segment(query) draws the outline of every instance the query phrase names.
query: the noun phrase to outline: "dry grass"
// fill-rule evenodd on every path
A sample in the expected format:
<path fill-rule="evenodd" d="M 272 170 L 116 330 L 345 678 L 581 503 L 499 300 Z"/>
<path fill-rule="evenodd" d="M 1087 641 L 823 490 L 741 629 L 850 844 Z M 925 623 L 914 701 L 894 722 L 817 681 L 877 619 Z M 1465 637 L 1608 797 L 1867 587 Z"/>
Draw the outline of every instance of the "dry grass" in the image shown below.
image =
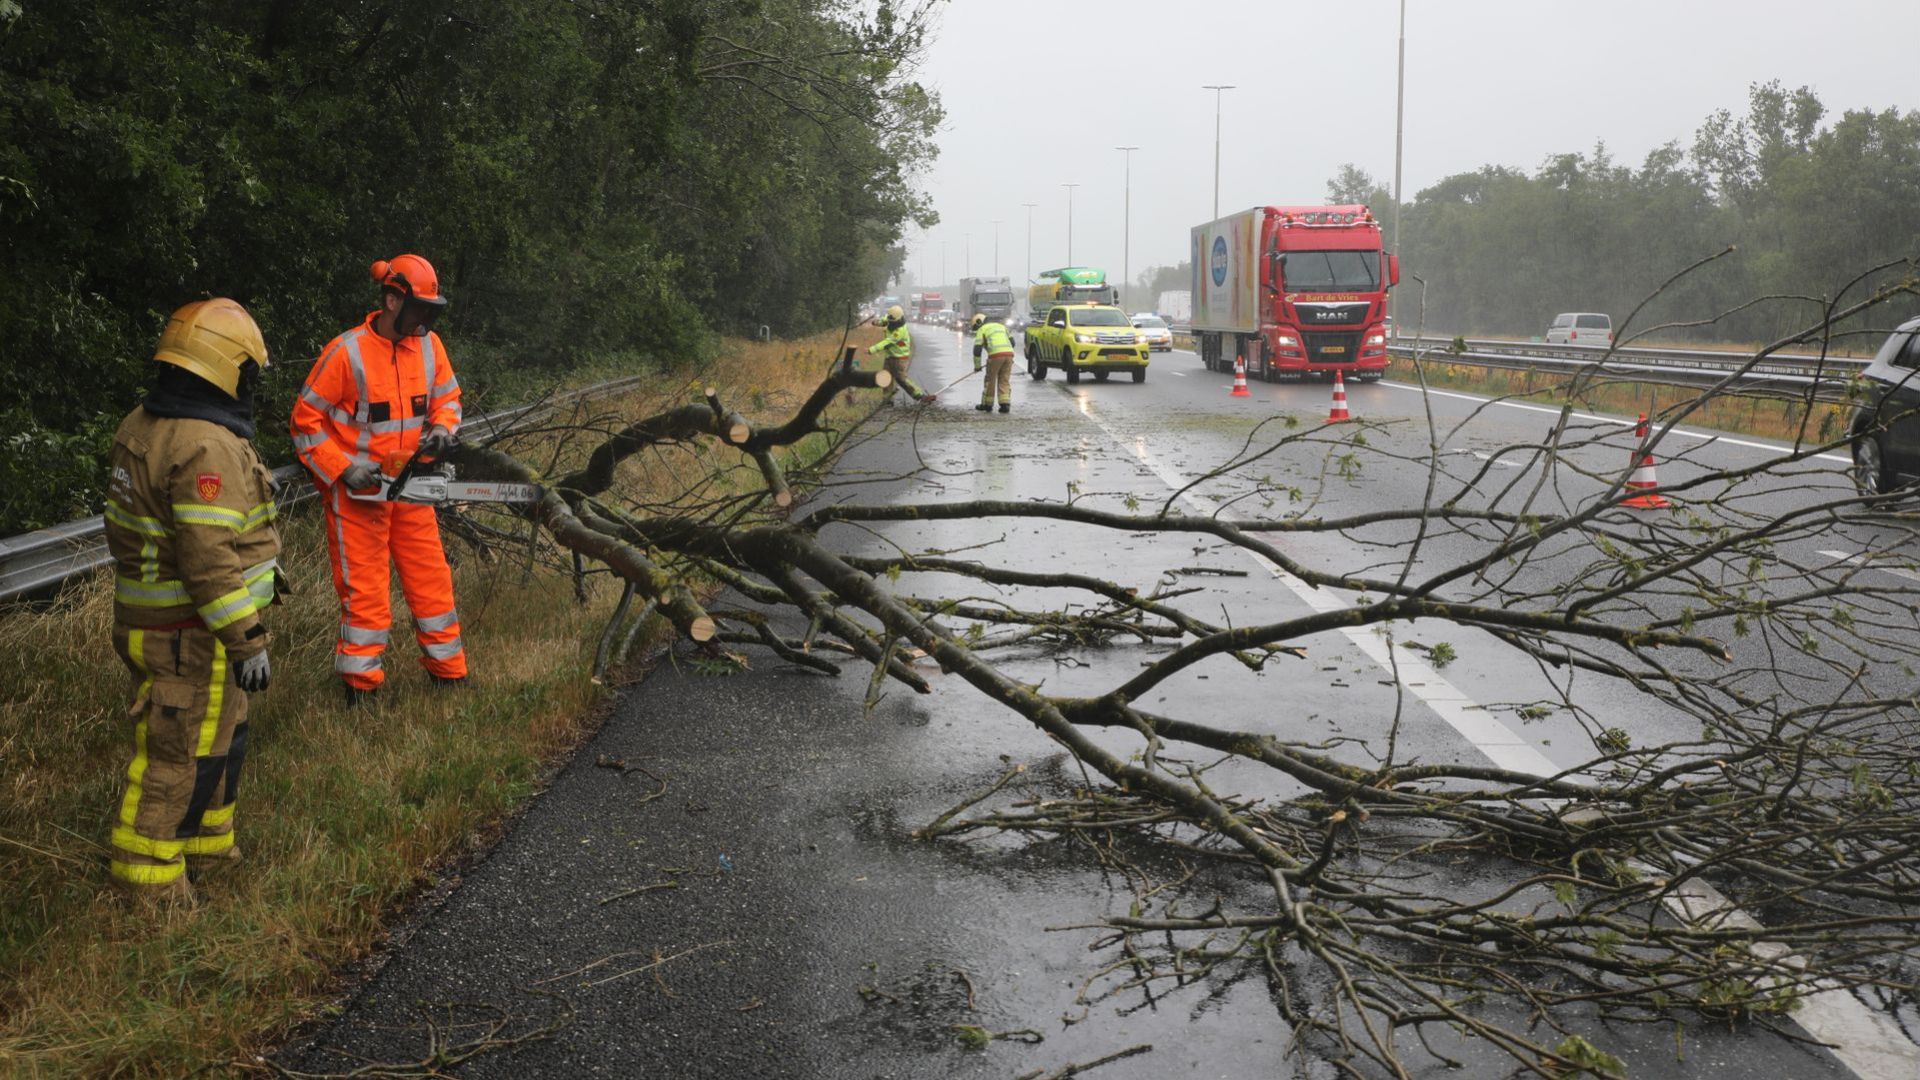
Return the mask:
<path fill-rule="evenodd" d="M 435 693 L 413 663 L 405 632 L 396 632 L 380 708 L 345 714 L 330 663 L 337 618 L 317 512 L 307 507 L 283 519 L 288 566 L 300 593 L 269 618 L 274 635 L 275 684 L 253 702 L 251 746 L 237 828 L 247 861 L 239 871 L 203 886 L 199 908 L 143 922 L 105 890 L 105 837 L 128 757 L 125 709 L 133 687 L 109 646 L 110 588 L 102 579 L 74 589 L 55 607 L 0 616 L 0 874 L 7 881 L 0 907 L 0 1071 L 9 1076 L 179 1076 L 244 1057 L 287 1024 L 312 1013 L 336 988 L 338 967 L 372 948 L 406 902 L 538 787 L 547 764 L 589 731 L 606 695 L 587 678 L 598 631 L 618 591 L 603 576 L 584 605 L 545 567 L 528 574 L 523 551 L 485 558 L 463 551 L 455 576 L 475 686 L 467 693 Z M 840 334 L 798 343 L 730 344 L 717 362 L 664 376 L 650 390 L 594 406 L 604 424 L 685 398 L 687 388 L 713 383 L 750 419 L 777 418 L 815 384 Z M 641 501 L 665 502 L 693 478 L 720 472 L 729 491 L 754 482 L 758 474 L 711 448 L 658 454 L 623 475 L 621 493 Z M 522 440 L 516 451 L 544 466 L 579 454 L 585 441 L 550 435 Z M 873 403 L 835 404 L 842 424 Z"/>
<path fill-rule="evenodd" d="M 1805 403 L 1769 395 L 1729 395 L 1712 398 L 1685 419 L 1686 426 L 1790 441 L 1800 436 L 1823 443 L 1844 434 L 1850 406 L 1822 403 L 1814 404 L 1810 418 Z M 1509 396 L 1558 405 L 1565 401 L 1567 377 L 1542 372 L 1488 368 L 1467 364 L 1450 364 L 1437 357 L 1425 362 L 1425 378 L 1430 385 L 1499 397 Z M 1631 380 L 1612 380 L 1595 383 L 1574 402 L 1579 408 L 1628 417 L 1643 411 L 1656 419 L 1700 397 L 1697 389 Z M 1393 359 L 1387 377 L 1411 384 L 1419 381 L 1411 360 Z"/>

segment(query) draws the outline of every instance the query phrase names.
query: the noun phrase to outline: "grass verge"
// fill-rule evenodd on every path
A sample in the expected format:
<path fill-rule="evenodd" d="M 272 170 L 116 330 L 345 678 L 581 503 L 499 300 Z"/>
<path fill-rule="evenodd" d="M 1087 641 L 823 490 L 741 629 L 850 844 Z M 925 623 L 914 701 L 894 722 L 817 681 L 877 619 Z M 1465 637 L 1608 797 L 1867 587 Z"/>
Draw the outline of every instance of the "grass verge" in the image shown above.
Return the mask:
<path fill-rule="evenodd" d="M 1769 394 L 1734 393 L 1713 397 L 1686 418 L 1686 426 L 1789 441 L 1799 438 L 1825 443 L 1845 433 L 1852 406 L 1830 403 L 1815 403 L 1810 412 L 1805 402 Z M 1424 373 L 1428 385 L 1497 397 L 1510 397 L 1556 405 L 1566 403 L 1569 377 L 1550 372 L 1499 369 L 1447 362 L 1442 355 L 1426 359 Z M 1630 416 L 1643 411 L 1657 422 L 1703 396 L 1696 388 L 1621 379 L 1597 380 L 1573 402 L 1577 408 L 1614 415 Z M 1396 358 L 1389 363 L 1388 378 L 1414 385 L 1419 381 L 1412 360 Z"/>
<path fill-rule="evenodd" d="M 434 692 L 411 659 L 400 599 L 381 708 L 347 714 L 330 666 L 337 616 L 317 509 L 308 506 L 283 517 L 284 562 L 300 592 L 271 616 L 275 683 L 252 701 L 249 757 L 237 823 L 244 866 L 203 886 L 198 908 L 144 921 L 105 890 L 105 839 L 130 752 L 125 711 L 134 686 L 110 649 L 111 588 L 104 578 L 76 587 L 51 608 L 0 615 L 0 878 L 0 1073 L 9 1076 L 184 1076 L 241 1060 L 336 993 L 339 969 L 377 944 L 405 904 L 536 791 L 548 765 L 594 727 L 608 694 L 587 678 L 598 633 L 619 591 L 603 576 L 583 604 L 553 573 L 509 550 L 484 558 L 448 539 L 475 686 L 467 692 Z M 816 384 L 840 334 L 800 342 L 728 343 L 714 362 L 666 373 L 642 391 L 593 405 L 575 424 L 599 429 L 687 398 L 687 390 L 711 384 L 751 420 L 781 419 Z M 758 472 L 731 451 L 709 445 L 639 458 L 623 472 L 618 492 L 635 503 L 661 505 L 699 483 L 707 494 L 757 483 Z M 590 448 L 594 440 L 550 430 L 518 440 L 510 449 L 551 472 Z M 827 419 L 843 428 L 874 403 L 841 399 Z M 817 435 L 792 455 L 817 458 L 831 447 Z"/>

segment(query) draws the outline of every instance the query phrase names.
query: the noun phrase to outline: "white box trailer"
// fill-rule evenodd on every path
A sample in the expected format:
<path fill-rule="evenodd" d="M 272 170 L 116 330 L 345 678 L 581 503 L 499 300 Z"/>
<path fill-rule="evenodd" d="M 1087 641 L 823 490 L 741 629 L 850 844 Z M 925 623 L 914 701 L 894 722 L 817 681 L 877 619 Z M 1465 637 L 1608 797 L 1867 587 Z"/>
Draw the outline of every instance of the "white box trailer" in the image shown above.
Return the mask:
<path fill-rule="evenodd" d="M 1168 290 L 1160 293 L 1156 301 L 1155 311 L 1172 323 L 1180 325 L 1190 324 L 1193 315 L 1192 294 L 1189 290 Z"/>
<path fill-rule="evenodd" d="M 1190 257 L 1193 274 L 1191 324 L 1194 330 L 1238 334 L 1255 334 L 1261 327 L 1258 251 L 1264 208 L 1253 208 L 1192 228 Z"/>

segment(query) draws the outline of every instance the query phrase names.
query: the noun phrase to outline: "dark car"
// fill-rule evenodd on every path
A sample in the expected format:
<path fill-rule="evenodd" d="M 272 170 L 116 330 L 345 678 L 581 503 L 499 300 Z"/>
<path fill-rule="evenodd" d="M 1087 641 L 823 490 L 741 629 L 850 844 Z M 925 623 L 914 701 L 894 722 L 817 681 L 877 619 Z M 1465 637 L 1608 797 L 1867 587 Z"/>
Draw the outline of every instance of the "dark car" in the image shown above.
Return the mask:
<path fill-rule="evenodd" d="M 1920 480 L 1920 317 L 1903 322 L 1883 345 L 1863 374 L 1868 396 L 1855 409 L 1850 426 L 1855 484 L 1863 494 L 1878 494 Z"/>

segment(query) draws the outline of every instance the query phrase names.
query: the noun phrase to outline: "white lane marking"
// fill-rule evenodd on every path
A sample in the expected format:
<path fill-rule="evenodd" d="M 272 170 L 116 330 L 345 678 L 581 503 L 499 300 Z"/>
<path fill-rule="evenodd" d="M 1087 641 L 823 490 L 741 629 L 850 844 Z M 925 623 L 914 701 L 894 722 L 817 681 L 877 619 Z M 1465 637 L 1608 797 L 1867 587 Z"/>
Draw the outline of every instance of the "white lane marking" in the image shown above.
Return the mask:
<path fill-rule="evenodd" d="M 1793 452 L 1789 446 L 1742 439 L 1716 433 L 1676 428 L 1669 434 L 1715 443 L 1763 450 L 1784 454 Z M 1428 388 L 1425 392 L 1431 395 L 1497 405 L 1504 407 L 1557 415 L 1562 410 L 1558 408 L 1511 401 L 1498 401 L 1479 395 Z M 1630 427 L 1638 421 L 1574 411 L 1571 416 L 1578 419 Z M 1381 379 L 1376 385 L 1420 393 L 1421 387 Z M 1812 455 L 1812 459 L 1833 461 L 1851 464 L 1851 458 L 1839 454 L 1824 453 Z"/>
<path fill-rule="evenodd" d="M 1561 771 L 1547 756 L 1445 679 L 1424 660 L 1414 656 L 1391 657 L 1387 641 L 1368 628 L 1343 628 L 1339 632 L 1382 668 L 1391 671 L 1397 666 L 1404 687 L 1496 764 L 1505 769 L 1553 776 Z M 1236 548 L 1263 568 L 1318 614 L 1347 608 L 1346 601 L 1327 590 L 1313 588 L 1259 554 Z M 1185 488 L 1189 481 L 1145 450 L 1144 441 L 1127 441 L 1081 401 L 1081 411 L 1117 444 L 1129 452 L 1173 490 Z M 1194 491 L 1186 491 L 1178 497 L 1195 511 L 1210 516 L 1220 513 L 1221 505 Z"/>
<path fill-rule="evenodd" d="M 1186 377 L 1187 373 L 1183 372 L 1174 371 L 1168 373 L 1177 377 Z"/>
<path fill-rule="evenodd" d="M 1562 772 L 1547 756 L 1442 677 L 1422 659 L 1411 657 L 1388 658 L 1389 645 L 1369 628 L 1344 628 L 1340 632 L 1388 673 L 1397 666 L 1402 685 L 1498 767 L 1545 777 Z M 1890 1017 L 1869 1008 L 1842 987 L 1806 994 L 1792 1018 L 1816 1040 L 1829 1045 L 1837 1060 L 1862 1080 L 1911 1080 L 1920 1074 L 1920 1049 Z M 1707 882 L 1696 878 L 1667 896 L 1663 904 L 1680 919 L 1764 928 Z M 1078 391 L 1067 391 L 1079 400 L 1080 412 L 1176 491 L 1190 481 L 1152 457 L 1141 440 L 1127 441 L 1089 408 L 1089 403 Z M 1259 554 L 1236 548 L 1264 568 L 1317 613 L 1337 610 L 1347 605 L 1328 591 L 1314 589 Z M 1178 497 L 1199 512 L 1212 516 L 1221 510 L 1216 502 L 1189 490 Z M 1758 941 L 1752 946 L 1756 953 L 1775 959 L 1789 951 L 1775 942 Z"/>
<path fill-rule="evenodd" d="M 1904 567 L 1885 565 L 1868 557 L 1864 554 L 1851 554 L 1839 551 L 1821 550 L 1819 554 L 1837 561 L 1865 567 L 1880 571 L 1909 580 L 1920 581 L 1920 572 Z"/>

